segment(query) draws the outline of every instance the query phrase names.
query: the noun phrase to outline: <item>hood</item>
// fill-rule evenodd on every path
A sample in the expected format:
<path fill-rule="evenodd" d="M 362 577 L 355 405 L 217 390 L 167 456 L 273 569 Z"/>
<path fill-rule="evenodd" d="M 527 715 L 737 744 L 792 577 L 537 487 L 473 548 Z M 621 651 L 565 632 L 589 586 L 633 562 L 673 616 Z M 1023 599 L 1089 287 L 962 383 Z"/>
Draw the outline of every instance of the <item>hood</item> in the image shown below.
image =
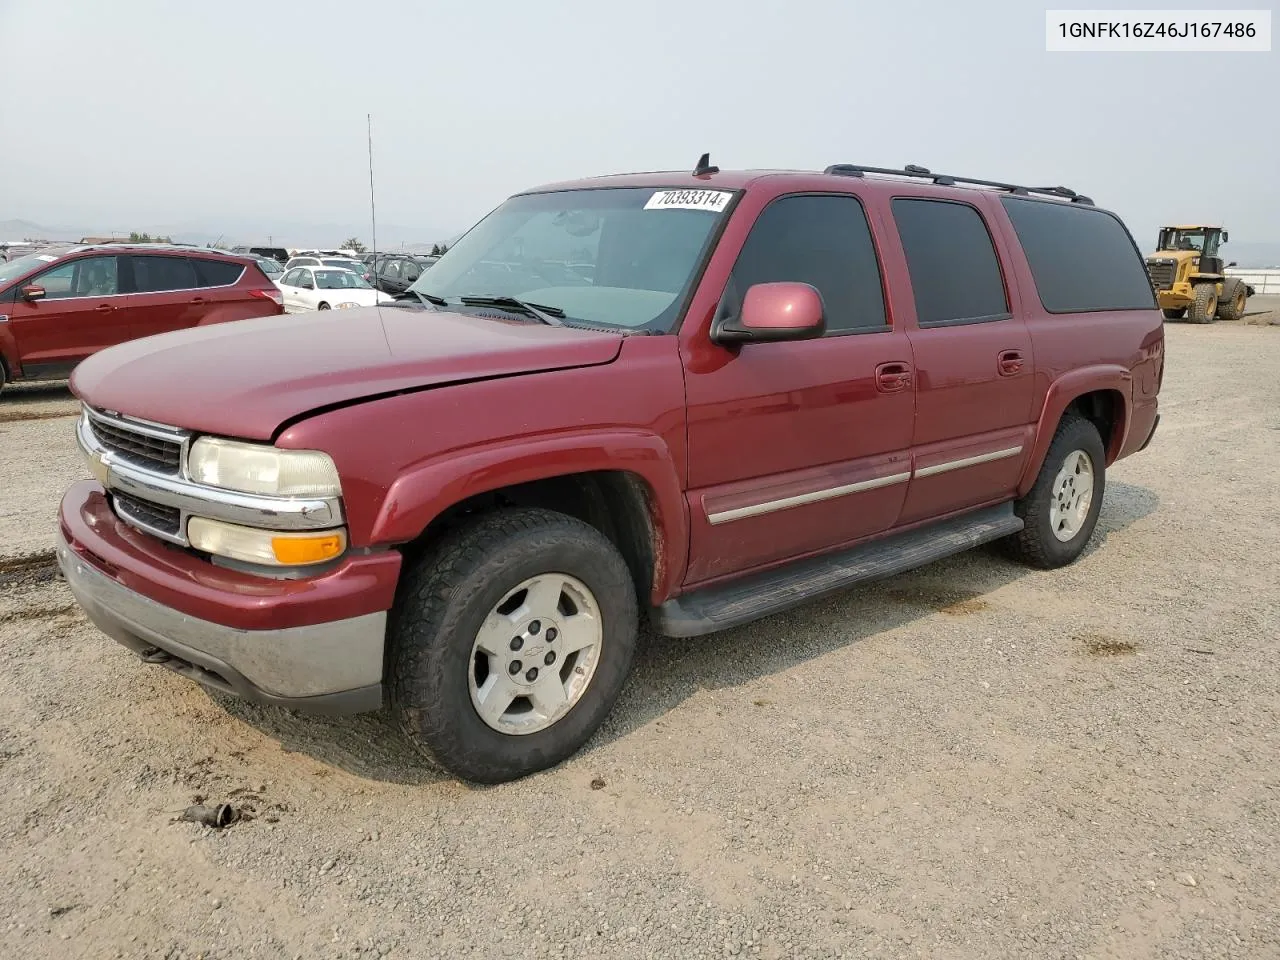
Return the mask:
<path fill-rule="evenodd" d="M 610 363 L 619 354 L 622 334 L 413 308 L 367 307 L 237 321 L 152 336 L 107 348 L 82 361 L 71 375 L 73 393 L 92 406 L 173 426 L 246 439 L 269 440 L 284 422 L 318 408 L 380 394 L 470 380 Z"/>

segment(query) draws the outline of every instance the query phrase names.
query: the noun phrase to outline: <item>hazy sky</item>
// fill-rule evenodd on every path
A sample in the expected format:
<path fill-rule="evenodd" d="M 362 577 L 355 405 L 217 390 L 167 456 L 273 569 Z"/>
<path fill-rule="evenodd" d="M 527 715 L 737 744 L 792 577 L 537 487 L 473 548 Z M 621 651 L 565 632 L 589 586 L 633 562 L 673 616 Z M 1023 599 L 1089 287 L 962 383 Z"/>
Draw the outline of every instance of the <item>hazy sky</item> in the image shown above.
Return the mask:
<path fill-rule="evenodd" d="M 1280 54 L 1052 54 L 1044 51 L 1044 4 L 1017 0 L 923 2 L 658 0 L 646 5 L 556 0 L 548 2 L 297 0 L 0 0 L 0 218 L 128 229 L 130 224 L 233 222 L 264 235 L 281 223 L 352 223 L 368 225 L 367 113 L 373 113 L 378 221 L 422 227 L 425 236 L 464 229 L 511 192 L 549 180 L 632 170 L 688 168 L 705 149 L 721 167 L 821 167 L 840 161 L 897 166 L 911 162 L 956 174 L 1071 186 L 1123 214 L 1145 248 L 1160 221 L 1223 220 L 1236 241 L 1280 241 Z M 1197 0 L 1200 8 L 1266 5 Z"/>

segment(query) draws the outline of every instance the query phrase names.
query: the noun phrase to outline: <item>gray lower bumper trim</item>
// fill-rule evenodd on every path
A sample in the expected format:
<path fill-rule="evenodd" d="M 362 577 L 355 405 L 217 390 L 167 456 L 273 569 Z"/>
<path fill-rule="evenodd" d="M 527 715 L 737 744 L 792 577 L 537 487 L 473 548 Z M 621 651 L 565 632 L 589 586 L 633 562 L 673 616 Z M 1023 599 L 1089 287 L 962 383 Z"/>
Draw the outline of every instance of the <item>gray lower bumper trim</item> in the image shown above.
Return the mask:
<path fill-rule="evenodd" d="M 325 713 L 351 713 L 376 710 L 381 706 L 385 612 L 311 626 L 273 630 L 242 630 L 191 617 L 127 589 L 75 555 L 59 534 L 57 546 L 58 561 L 70 589 L 91 620 L 109 636 L 138 653 L 145 661 L 163 665 L 203 684 L 254 701 Z"/>

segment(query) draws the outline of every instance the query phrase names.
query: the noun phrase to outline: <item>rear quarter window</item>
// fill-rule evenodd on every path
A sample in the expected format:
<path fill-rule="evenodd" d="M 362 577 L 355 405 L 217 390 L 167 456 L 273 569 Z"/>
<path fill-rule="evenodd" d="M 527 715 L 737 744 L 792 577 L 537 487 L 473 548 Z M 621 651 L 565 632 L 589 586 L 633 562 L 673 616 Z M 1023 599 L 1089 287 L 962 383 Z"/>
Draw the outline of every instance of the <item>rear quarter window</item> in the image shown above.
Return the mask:
<path fill-rule="evenodd" d="M 1048 313 L 1092 312 L 1114 310 L 1151 310 L 1157 305 L 1142 256 L 1119 218 L 1105 211 L 1079 205 L 1002 196 L 1001 201 L 1011 221 L 1028 261 L 1041 303 Z"/>
<path fill-rule="evenodd" d="M 200 286 L 207 287 L 225 286 L 235 283 L 240 277 L 244 269 L 242 265 L 236 263 L 218 260 L 204 259 L 193 259 Z"/>
<path fill-rule="evenodd" d="M 134 291 L 139 293 L 162 292 L 195 289 L 198 285 L 194 270 L 189 260 L 184 257 L 174 256 L 144 256 L 130 257 L 133 273 Z"/>

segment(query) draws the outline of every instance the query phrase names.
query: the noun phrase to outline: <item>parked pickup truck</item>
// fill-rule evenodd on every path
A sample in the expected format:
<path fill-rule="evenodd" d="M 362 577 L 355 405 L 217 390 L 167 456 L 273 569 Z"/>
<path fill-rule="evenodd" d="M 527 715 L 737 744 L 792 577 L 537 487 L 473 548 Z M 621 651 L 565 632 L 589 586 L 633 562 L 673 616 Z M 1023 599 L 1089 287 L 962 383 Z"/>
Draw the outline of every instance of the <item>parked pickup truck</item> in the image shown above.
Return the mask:
<path fill-rule="evenodd" d="M 1030 189 L 936 174 L 839 165 L 817 172 L 721 172 L 703 160 L 693 172 L 616 176 L 548 186 L 511 197 L 480 222 L 392 304 L 199 328 L 112 347 L 83 361 L 71 383 L 84 408 L 76 430 L 94 478 L 71 486 L 61 503 L 58 558 L 69 585 L 95 624 L 149 662 L 257 702 L 328 712 L 374 711 L 386 704 L 412 740 L 456 777 L 500 783 L 554 765 L 578 751 L 610 712 L 629 671 L 641 619 L 674 638 L 722 630 L 994 540 L 1040 569 L 1075 561 L 1096 528 L 1107 468 L 1152 440 L 1164 364 L 1162 319 L 1139 251 L 1121 220 L 1065 188 Z"/>

